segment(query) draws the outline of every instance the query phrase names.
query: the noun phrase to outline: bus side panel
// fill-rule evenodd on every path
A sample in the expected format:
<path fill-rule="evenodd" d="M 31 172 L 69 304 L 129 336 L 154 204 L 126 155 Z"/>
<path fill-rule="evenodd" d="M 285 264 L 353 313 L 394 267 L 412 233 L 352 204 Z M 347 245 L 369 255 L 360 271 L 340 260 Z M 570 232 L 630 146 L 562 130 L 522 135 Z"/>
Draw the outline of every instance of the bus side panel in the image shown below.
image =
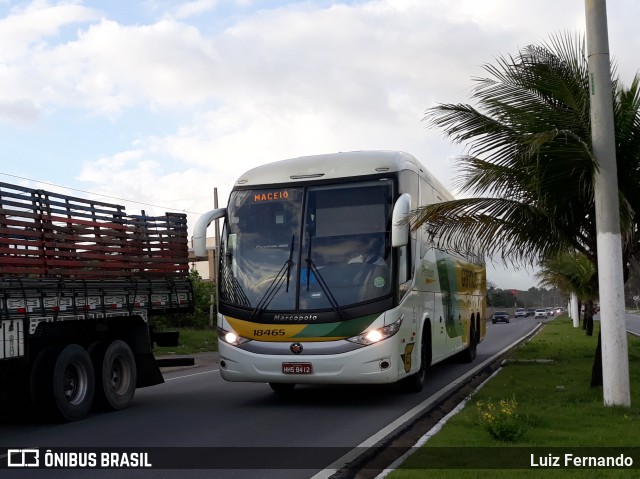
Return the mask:
<path fill-rule="evenodd" d="M 432 326 L 432 364 L 438 362 L 450 356 L 450 351 L 451 345 L 448 339 L 446 324 L 446 318 L 447 314 L 446 309 L 446 294 L 445 294 L 439 292 L 434 294 L 434 314 L 431 322 Z"/>
<path fill-rule="evenodd" d="M 403 317 L 403 320 L 401 328 L 397 335 L 392 340 L 398 344 L 397 371 L 399 377 L 412 374 L 418 371 L 420 367 L 420 341 L 423 333 L 424 321 L 424 302 L 419 292 L 412 289 L 403 299 L 399 307 L 400 311 L 399 315 Z M 392 320 L 385 321 L 388 325 Z"/>

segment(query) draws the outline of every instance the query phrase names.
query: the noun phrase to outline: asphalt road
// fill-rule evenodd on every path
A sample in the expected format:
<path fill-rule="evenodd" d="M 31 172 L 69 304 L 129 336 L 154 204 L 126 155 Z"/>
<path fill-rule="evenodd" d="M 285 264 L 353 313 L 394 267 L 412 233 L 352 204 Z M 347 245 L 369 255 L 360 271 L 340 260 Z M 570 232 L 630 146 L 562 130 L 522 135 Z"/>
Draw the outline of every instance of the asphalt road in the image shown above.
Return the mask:
<path fill-rule="evenodd" d="M 631 333 L 636 335 L 640 335 L 640 314 L 635 314 L 627 313 L 626 319 L 626 323 L 627 331 L 631 332 Z"/>
<path fill-rule="evenodd" d="M 380 386 L 336 387 L 298 386 L 291 398 L 278 397 L 266 384 L 226 383 L 219 375 L 214 355 L 197 357 L 196 367 L 165 372 L 165 384 L 138 390 L 131 408 L 119 412 L 95 413 L 80 422 L 57 424 L 30 423 L 13 416 L 10 411 L 0 411 L 0 467 L 7 462 L 5 448 L 37 448 L 43 456 L 47 448 L 67 448 L 71 452 L 85 452 L 100 448 L 107 452 L 127 447 L 126 452 L 149 452 L 148 462 L 168 465 L 166 469 L 100 469 L 90 471 L 91 478 L 150 477 L 288 478 L 328 477 L 332 469 L 329 465 L 357 447 L 363 448 L 372 445 L 430 407 L 449 385 L 531 332 L 538 324 L 533 318 L 517 318 L 508 323 L 488 324 L 487 338 L 478 346 L 478 356 L 472 365 L 449 362 L 431 367 L 425 388 L 420 394 L 403 394 L 394 385 Z M 0 471 L 2 479 L 29 477 L 85 478 L 89 471 L 77 468 L 34 470 L 12 468 Z"/>

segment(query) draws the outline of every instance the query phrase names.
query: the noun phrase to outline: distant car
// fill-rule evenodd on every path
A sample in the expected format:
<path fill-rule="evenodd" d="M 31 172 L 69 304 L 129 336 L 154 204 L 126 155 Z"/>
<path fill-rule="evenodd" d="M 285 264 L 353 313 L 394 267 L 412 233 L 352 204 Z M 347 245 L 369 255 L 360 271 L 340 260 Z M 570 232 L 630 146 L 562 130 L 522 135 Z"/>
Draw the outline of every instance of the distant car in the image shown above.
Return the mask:
<path fill-rule="evenodd" d="M 524 308 L 517 308 L 515 312 L 515 317 L 527 317 L 527 310 Z"/>
<path fill-rule="evenodd" d="M 555 315 L 555 311 L 554 308 L 550 307 L 547 307 L 546 310 L 548 314 L 548 316 L 553 316 Z"/>
<path fill-rule="evenodd" d="M 528 308 L 527 311 L 527 316 L 535 316 L 535 308 Z"/>
<path fill-rule="evenodd" d="M 535 311 L 534 318 L 545 318 L 545 320 L 548 316 L 548 313 L 546 309 L 536 309 Z"/>
<path fill-rule="evenodd" d="M 505 311 L 495 311 L 492 316 L 492 323 L 495 324 L 498 322 L 502 322 L 509 323 L 509 316 L 507 312 Z"/>

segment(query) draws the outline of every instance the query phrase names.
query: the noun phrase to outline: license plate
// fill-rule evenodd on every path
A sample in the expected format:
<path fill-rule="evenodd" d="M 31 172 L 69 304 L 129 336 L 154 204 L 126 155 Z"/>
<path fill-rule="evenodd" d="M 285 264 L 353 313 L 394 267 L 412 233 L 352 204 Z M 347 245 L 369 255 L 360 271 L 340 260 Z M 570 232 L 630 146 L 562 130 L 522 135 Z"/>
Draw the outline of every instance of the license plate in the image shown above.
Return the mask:
<path fill-rule="evenodd" d="M 285 374 L 312 374 L 312 363 L 282 363 L 282 372 Z"/>

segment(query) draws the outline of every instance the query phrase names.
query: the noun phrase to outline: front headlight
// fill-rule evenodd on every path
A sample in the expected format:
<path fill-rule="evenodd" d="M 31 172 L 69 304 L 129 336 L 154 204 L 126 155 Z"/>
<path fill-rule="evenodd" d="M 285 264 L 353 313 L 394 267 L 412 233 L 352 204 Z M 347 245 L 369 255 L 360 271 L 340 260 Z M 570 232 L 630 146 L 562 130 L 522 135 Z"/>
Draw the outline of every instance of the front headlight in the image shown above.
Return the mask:
<path fill-rule="evenodd" d="M 373 344 L 388 338 L 397 333 L 402 322 L 402 317 L 393 323 L 384 327 L 368 331 L 356 336 L 345 339 L 348 341 L 364 345 L 368 345 Z"/>
<path fill-rule="evenodd" d="M 251 339 L 243 337 L 238 335 L 232 331 L 227 331 L 221 328 L 218 328 L 217 331 L 219 339 L 231 345 L 237 346 L 246 342 L 251 341 Z"/>

